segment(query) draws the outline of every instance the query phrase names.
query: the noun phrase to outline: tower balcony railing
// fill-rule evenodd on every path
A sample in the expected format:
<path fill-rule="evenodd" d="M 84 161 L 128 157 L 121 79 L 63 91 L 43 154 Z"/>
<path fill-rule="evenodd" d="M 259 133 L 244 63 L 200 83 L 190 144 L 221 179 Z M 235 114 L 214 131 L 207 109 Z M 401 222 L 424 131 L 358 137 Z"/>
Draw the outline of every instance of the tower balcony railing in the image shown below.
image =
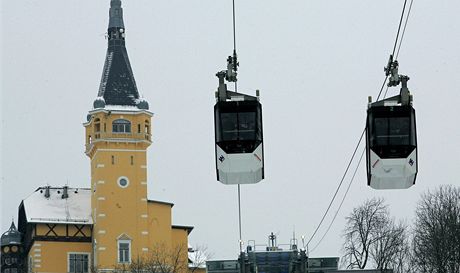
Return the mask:
<path fill-rule="evenodd" d="M 86 145 L 86 151 L 88 151 L 93 147 L 94 143 L 101 141 L 111 140 L 128 141 L 143 141 L 145 140 L 150 142 L 151 140 L 151 134 L 147 133 L 129 133 L 107 132 L 94 132 L 94 133 L 90 135 L 88 141 Z"/>
<path fill-rule="evenodd" d="M 151 140 L 151 134 L 147 133 L 138 133 L 112 132 L 96 132 L 92 134 L 92 138 L 94 142 L 94 140 L 103 139 L 125 139 L 144 140 Z"/>

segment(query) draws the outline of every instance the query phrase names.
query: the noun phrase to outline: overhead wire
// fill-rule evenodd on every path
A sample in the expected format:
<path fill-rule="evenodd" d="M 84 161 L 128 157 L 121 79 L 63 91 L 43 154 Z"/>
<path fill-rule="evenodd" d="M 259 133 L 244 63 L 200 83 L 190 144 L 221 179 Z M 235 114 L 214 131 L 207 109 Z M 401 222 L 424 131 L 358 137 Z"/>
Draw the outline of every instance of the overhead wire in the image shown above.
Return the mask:
<path fill-rule="evenodd" d="M 411 11 L 413 3 L 413 0 L 411 0 L 408 11 L 405 22 L 402 34 L 401 33 L 401 38 L 399 44 L 399 45 L 395 59 L 397 59 L 399 55 L 400 50 L 402 42 L 404 38 L 404 36 L 406 29 L 408 21 Z"/>
<path fill-rule="evenodd" d="M 239 238 L 239 244 L 240 252 L 244 251 L 243 250 L 242 237 L 242 223 L 241 202 L 241 189 L 240 184 L 237 185 L 238 203 L 238 218 Z M 232 0 L 232 4 L 233 34 L 233 56 L 236 57 L 236 19 L 235 4 L 235 0 Z M 237 92 L 237 83 L 235 80 L 234 84 L 235 88 L 235 92 Z M 236 58 L 232 61 L 236 62 Z M 234 64 L 236 69 L 237 64 Z"/>
<path fill-rule="evenodd" d="M 345 171 L 337 188 L 325 212 L 322 217 L 320 222 L 313 233 L 309 240 L 307 242 L 307 246 L 310 243 L 318 231 L 321 226 L 331 207 L 341 187 L 350 167 L 353 161 L 356 154 L 356 152 L 360 145 L 363 137 L 365 133 L 365 129 L 364 129 L 360 136 L 360 137 L 351 157 L 349 161 Z M 378 97 L 379 98 L 385 86 L 385 84 L 388 78 L 388 76 L 386 76 L 384 81 L 380 90 Z"/>
<path fill-rule="evenodd" d="M 360 145 L 366 129 L 364 129 L 354 150 L 346 169 L 338 186 L 329 204 L 318 225 L 311 236 L 307 242 L 307 247 L 315 236 L 323 223 L 341 187 L 351 165 L 355 157 L 356 152 Z M 398 55 L 399 53 L 410 13 L 412 6 L 413 0 L 411 2 L 405 23 L 401 38 L 401 40 L 399 40 L 399 36 L 404 16 L 407 3 L 407 0 L 405 0 L 399 23 L 396 37 L 395 42 L 393 47 L 393 51 L 392 55 L 394 56 L 398 42 L 399 41 L 399 45 L 397 53 Z M 349 188 L 354 180 L 355 174 L 364 153 L 363 151 L 356 168 L 352 178 L 346 192 L 338 209 L 325 233 L 321 238 L 319 242 L 315 245 L 314 250 L 318 247 L 327 234 L 335 220 L 338 213 L 341 208 L 349 190 Z M 377 101 L 379 100 L 388 79 L 388 76 L 386 76 L 380 90 L 376 100 Z M 384 95 L 385 98 L 388 90 L 388 85 Z"/>
<path fill-rule="evenodd" d="M 322 218 L 320 222 L 314 232 L 310 238 L 307 242 L 307 246 L 310 243 L 318 231 L 321 226 L 335 199 L 340 189 L 340 188 L 351 165 L 355 155 L 360 143 L 361 143 L 365 131 L 363 131 L 359 139 L 358 144 L 354 150 L 352 156 L 349 161 L 344 174 L 343 175 L 341 180 L 329 204 L 325 213 L 324 213 Z"/>
<path fill-rule="evenodd" d="M 393 52 L 392 55 L 394 56 L 397 44 L 399 39 L 399 35 L 403 19 L 405 13 L 406 3 L 407 5 L 407 0 L 405 0 L 404 3 L 403 9 L 401 15 L 399 24 L 397 33 L 394 46 L 393 48 Z"/>
<path fill-rule="evenodd" d="M 342 206 L 350 189 L 353 182 L 358 169 L 360 165 L 365 152 L 365 147 L 362 152 L 359 160 L 354 171 L 352 178 L 351 178 L 345 193 L 337 210 L 336 211 L 332 220 L 324 234 L 319 241 L 313 248 L 313 249 L 309 251 L 312 252 L 319 246 L 330 230 Z"/>

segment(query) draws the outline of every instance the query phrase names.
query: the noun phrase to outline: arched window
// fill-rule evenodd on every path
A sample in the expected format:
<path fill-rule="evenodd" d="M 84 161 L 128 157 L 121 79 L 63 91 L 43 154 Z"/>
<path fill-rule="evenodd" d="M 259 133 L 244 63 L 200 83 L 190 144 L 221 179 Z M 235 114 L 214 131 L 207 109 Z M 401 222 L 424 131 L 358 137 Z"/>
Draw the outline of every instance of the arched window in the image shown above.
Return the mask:
<path fill-rule="evenodd" d="M 123 235 L 119 236 L 117 241 L 118 247 L 118 263 L 131 263 L 131 238 L 126 235 L 127 234 L 121 234 Z"/>
<path fill-rule="evenodd" d="M 100 123 L 100 119 L 98 118 L 96 118 L 94 122 L 94 132 L 100 132 L 101 128 Z"/>
<path fill-rule="evenodd" d="M 130 133 L 131 131 L 131 125 L 130 121 L 123 119 L 116 119 L 118 120 L 114 120 L 112 124 L 112 129 L 113 133 Z"/>
<path fill-rule="evenodd" d="M 145 133 L 148 134 L 149 134 L 149 121 L 147 120 L 145 120 Z"/>

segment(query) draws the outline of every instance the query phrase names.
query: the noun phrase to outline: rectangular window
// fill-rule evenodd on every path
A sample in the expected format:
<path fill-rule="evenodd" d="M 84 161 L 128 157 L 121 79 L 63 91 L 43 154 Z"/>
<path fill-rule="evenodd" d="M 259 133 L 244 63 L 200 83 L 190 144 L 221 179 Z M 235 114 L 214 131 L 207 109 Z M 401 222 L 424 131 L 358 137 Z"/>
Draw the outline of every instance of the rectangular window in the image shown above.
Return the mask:
<path fill-rule="evenodd" d="M 141 124 L 138 124 L 138 133 L 141 133 Z"/>
<path fill-rule="evenodd" d="M 129 263 L 131 262 L 130 251 L 130 241 L 126 240 L 120 240 L 118 243 L 118 262 L 121 263 Z"/>
<path fill-rule="evenodd" d="M 130 133 L 131 131 L 131 123 L 127 120 L 122 119 L 118 119 L 112 122 L 112 129 L 113 133 Z"/>
<path fill-rule="evenodd" d="M 112 154 L 111 159 L 111 164 L 114 165 L 115 163 L 115 158 Z"/>
<path fill-rule="evenodd" d="M 134 165 L 134 158 L 135 157 L 131 156 L 130 161 L 131 161 L 131 165 Z"/>
<path fill-rule="evenodd" d="M 89 254 L 70 253 L 68 256 L 68 267 L 69 273 L 88 273 L 89 263 Z"/>

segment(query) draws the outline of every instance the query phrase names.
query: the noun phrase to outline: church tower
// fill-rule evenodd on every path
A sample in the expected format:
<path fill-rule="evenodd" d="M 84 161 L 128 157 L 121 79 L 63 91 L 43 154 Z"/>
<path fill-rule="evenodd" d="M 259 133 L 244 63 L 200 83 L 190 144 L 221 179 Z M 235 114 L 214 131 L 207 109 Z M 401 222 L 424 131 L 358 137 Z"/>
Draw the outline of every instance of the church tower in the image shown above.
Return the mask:
<path fill-rule="evenodd" d="M 149 110 L 148 102 L 140 98 L 125 45 L 125 29 L 123 19 L 123 11 L 120 0 L 111 0 L 109 13 L 108 40 L 108 47 L 100 85 L 98 95 L 93 105 L 93 109 L 89 111 L 87 122 L 84 124 L 86 133 L 86 154 L 91 160 L 91 188 L 92 192 L 91 205 L 93 222 L 92 257 L 93 263 L 100 270 L 113 268 L 122 264 L 128 264 L 133 260 L 147 255 L 149 250 L 149 224 L 147 192 L 147 163 L 146 152 L 151 143 L 151 119 L 153 115 Z"/>

